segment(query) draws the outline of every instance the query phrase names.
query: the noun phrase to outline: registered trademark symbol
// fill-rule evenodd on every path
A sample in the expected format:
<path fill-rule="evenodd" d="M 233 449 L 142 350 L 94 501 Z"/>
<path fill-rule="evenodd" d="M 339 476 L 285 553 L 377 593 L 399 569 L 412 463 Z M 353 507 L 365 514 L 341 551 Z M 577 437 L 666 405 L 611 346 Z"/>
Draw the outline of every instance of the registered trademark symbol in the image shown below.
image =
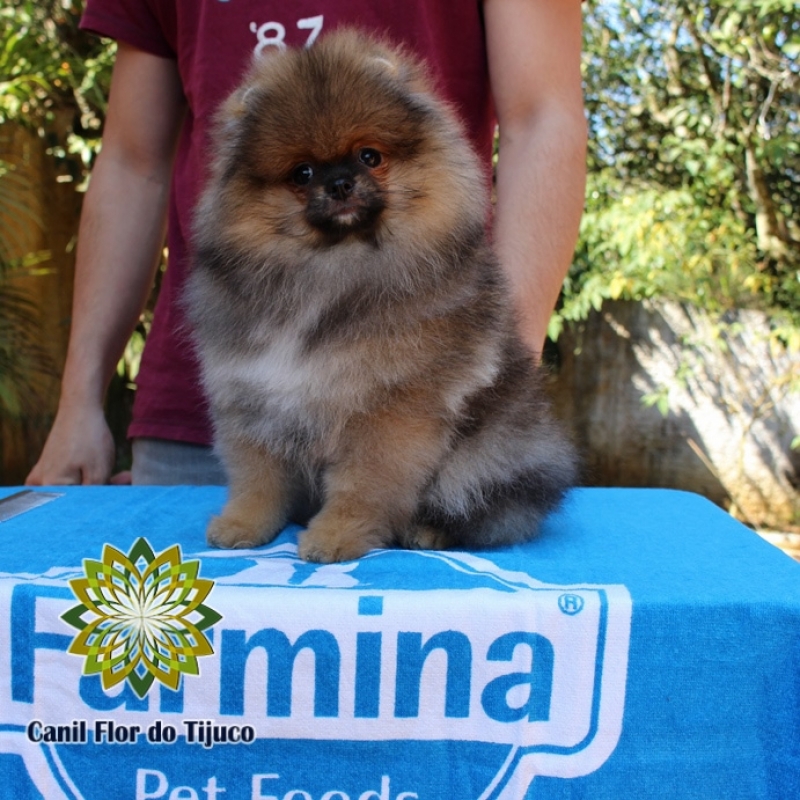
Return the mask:
<path fill-rule="evenodd" d="M 583 610 L 584 604 L 584 599 L 579 595 L 568 593 L 561 595 L 558 600 L 559 607 L 562 612 L 571 616 L 578 614 Z"/>

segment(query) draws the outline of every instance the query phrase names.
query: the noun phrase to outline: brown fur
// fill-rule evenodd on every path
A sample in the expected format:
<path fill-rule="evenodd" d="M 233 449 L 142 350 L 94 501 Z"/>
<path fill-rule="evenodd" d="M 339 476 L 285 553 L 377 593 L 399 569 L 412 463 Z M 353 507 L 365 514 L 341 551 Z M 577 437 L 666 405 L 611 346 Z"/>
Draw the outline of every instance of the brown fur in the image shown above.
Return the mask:
<path fill-rule="evenodd" d="M 487 196 L 481 168 L 452 111 L 437 99 L 420 65 L 406 54 L 351 30 L 327 35 L 311 49 L 275 54 L 260 61 L 220 111 L 213 175 L 198 208 L 195 237 L 196 263 L 187 295 L 215 425 L 217 445 L 230 477 L 230 501 L 207 532 L 211 544 L 228 547 L 254 546 L 270 541 L 291 515 L 312 517 L 299 545 L 303 558 L 325 562 L 355 558 L 373 548 L 397 544 L 408 547 L 490 546 L 528 539 L 574 478 L 574 451 L 546 407 L 538 371 L 517 335 L 505 281 L 484 236 Z"/>

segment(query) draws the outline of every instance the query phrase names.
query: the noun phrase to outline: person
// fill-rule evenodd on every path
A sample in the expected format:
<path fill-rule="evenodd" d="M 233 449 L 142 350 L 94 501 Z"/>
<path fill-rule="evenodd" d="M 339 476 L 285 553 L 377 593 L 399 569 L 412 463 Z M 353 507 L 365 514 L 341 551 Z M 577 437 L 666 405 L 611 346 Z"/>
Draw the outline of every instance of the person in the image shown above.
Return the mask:
<path fill-rule="evenodd" d="M 580 68 L 582 11 L 580 0 L 485 0 L 473 3 L 421 0 L 375 3 L 370 0 L 307 0 L 291 4 L 276 0 L 204 0 L 201 5 L 173 0 L 88 0 L 82 26 L 118 40 L 102 148 L 87 192 L 79 230 L 72 325 L 57 415 L 40 457 L 25 482 L 29 485 L 103 484 L 113 478 L 114 445 L 103 411 L 104 395 L 119 358 L 150 292 L 169 220 L 169 261 L 141 368 L 131 428 L 134 483 L 223 483 L 224 475 L 210 445 L 211 435 L 194 358 L 179 299 L 188 264 L 188 240 L 192 208 L 206 172 L 208 131 L 216 104 L 235 86 L 252 56 L 272 47 L 309 44 L 328 27 L 352 23 L 391 36 L 425 57 L 445 94 L 459 109 L 475 146 L 489 165 L 495 121 L 499 126 L 500 139 L 493 235 L 495 247 L 516 298 L 523 337 L 537 355 L 544 344 L 548 322 L 573 254 L 584 200 L 586 132 Z"/>

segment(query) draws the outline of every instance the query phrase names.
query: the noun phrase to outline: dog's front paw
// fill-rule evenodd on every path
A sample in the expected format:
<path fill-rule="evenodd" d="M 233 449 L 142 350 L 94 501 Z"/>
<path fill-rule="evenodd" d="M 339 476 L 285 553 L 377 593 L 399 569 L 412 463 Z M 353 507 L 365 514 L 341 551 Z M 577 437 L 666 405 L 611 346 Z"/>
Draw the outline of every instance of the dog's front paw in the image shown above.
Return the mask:
<path fill-rule="evenodd" d="M 312 522 L 307 531 L 301 535 L 298 550 L 300 557 L 307 561 L 318 563 L 333 563 L 357 559 L 380 544 L 373 544 L 369 539 L 344 531 L 340 528 L 332 529 L 326 525 Z"/>
<path fill-rule="evenodd" d="M 273 539 L 277 532 L 260 529 L 252 524 L 223 514 L 212 518 L 207 529 L 207 543 L 212 547 L 243 549 L 254 548 L 267 543 Z"/>

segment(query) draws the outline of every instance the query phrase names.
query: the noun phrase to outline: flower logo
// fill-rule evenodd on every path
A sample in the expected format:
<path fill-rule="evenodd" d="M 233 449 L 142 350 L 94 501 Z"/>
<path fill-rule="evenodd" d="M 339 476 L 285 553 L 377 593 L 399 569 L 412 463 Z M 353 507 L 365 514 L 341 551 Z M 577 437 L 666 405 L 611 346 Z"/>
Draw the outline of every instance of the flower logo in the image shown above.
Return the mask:
<path fill-rule="evenodd" d="M 85 657 L 84 675 L 99 674 L 105 690 L 126 680 L 140 699 L 145 696 L 156 679 L 173 690 L 178 690 L 182 674 L 199 675 L 198 658 L 213 654 L 213 647 L 202 632 L 222 619 L 221 615 L 203 603 L 213 587 L 213 580 L 198 578 L 200 561 L 181 562 L 180 546 L 174 545 L 156 556 L 146 539 L 138 538 L 127 555 L 107 544 L 103 548 L 102 561 L 84 560 L 85 577 L 71 580 L 69 584 L 80 603 L 61 615 L 61 619 L 79 631 L 67 651 Z"/>

